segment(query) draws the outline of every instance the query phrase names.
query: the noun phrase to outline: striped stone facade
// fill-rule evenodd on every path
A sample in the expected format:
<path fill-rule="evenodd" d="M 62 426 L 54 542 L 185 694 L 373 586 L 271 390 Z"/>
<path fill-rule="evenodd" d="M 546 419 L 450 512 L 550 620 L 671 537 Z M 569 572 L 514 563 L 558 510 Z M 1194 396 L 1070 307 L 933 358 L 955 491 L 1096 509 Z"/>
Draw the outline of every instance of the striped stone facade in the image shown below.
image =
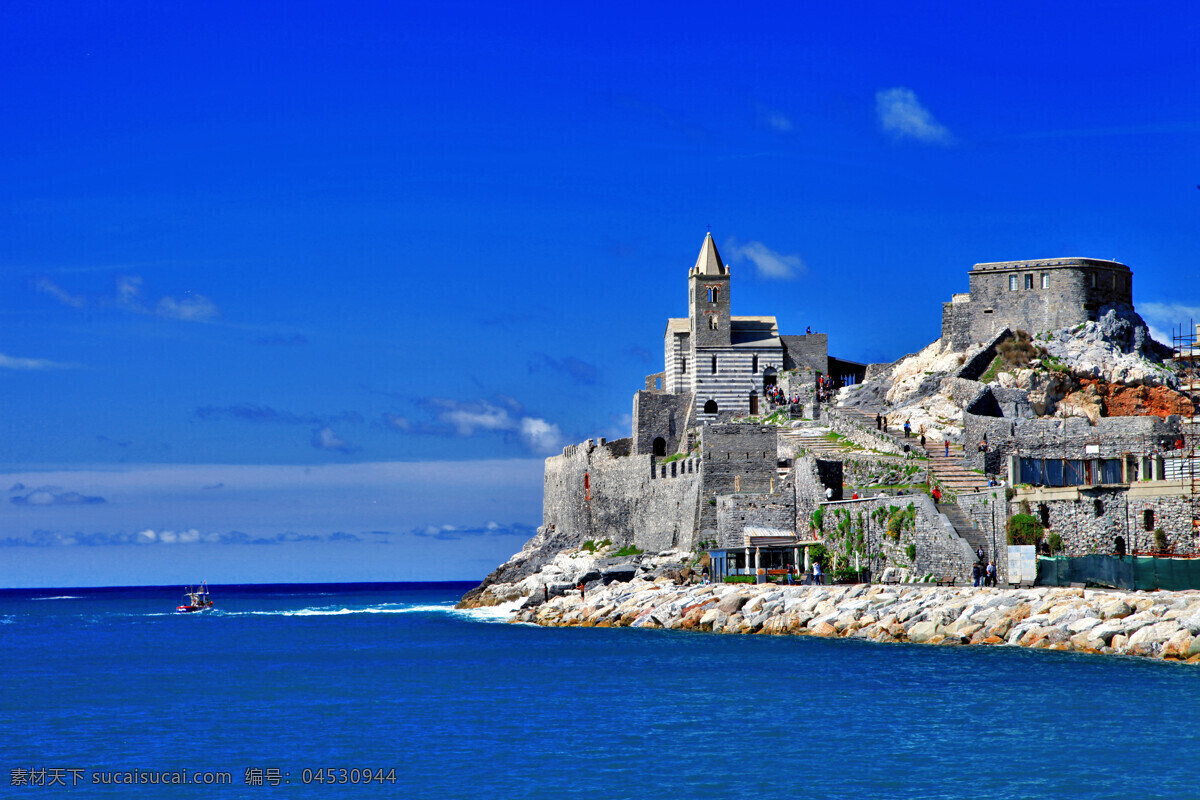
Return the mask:
<path fill-rule="evenodd" d="M 729 412 L 744 415 L 753 411 L 752 395 L 764 411 L 763 393 L 769 377 L 784 369 L 784 352 L 774 317 L 731 317 L 730 282 L 729 271 L 722 261 L 710 234 L 705 239 L 695 266 L 689 272 L 689 318 L 669 318 L 664 339 L 664 391 L 677 394 L 695 393 L 694 420 L 699 424 L 715 422 L 720 413 Z"/>

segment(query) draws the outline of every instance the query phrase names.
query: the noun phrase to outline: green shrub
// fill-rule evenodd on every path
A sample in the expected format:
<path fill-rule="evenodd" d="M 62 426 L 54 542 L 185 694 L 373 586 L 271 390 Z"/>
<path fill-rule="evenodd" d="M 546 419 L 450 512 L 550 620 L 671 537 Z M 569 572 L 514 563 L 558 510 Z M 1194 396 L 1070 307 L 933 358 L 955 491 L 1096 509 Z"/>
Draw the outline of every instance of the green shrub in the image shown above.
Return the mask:
<path fill-rule="evenodd" d="M 916 547 L 915 543 L 911 543 L 906 546 L 905 551 L 906 555 L 910 562 L 914 562 L 916 557 Z"/>
<path fill-rule="evenodd" d="M 755 576 L 745 575 L 732 575 L 724 577 L 724 583 L 737 584 L 752 584 L 757 582 Z"/>
<path fill-rule="evenodd" d="M 1059 532 L 1050 532 L 1047 538 L 1050 549 L 1052 553 L 1060 553 L 1063 549 L 1063 542 Z"/>
<path fill-rule="evenodd" d="M 813 529 L 819 531 L 823 529 L 824 513 L 824 507 L 818 507 L 812 512 L 811 521 Z"/>
<path fill-rule="evenodd" d="M 644 551 L 633 545 L 627 545 L 616 552 L 613 556 L 618 557 L 636 555 L 641 555 Z"/>
<path fill-rule="evenodd" d="M 1158 552 L 1168 552 L 1169 548 L 1169 545 L 1167 537 L 1163 529 L 1160 527 L 1155 529 L 1153 533 L 1155 549 Z"/>
<path fill-rule="evenodd" d="M 1036 517 L 1029 514 L 1017 514 L 1009 519 L 1007 527 L 1007 540 L 1010 545 L 1036 545 L 1040 542 L 1044 528 Z"/>

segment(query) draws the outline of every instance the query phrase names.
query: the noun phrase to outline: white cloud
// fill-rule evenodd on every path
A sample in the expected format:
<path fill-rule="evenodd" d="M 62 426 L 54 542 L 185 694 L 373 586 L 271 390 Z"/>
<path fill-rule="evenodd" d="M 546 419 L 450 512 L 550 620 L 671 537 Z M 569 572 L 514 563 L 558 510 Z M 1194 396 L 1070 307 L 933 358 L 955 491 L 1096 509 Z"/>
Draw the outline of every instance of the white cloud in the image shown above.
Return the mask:
<path fill-rule="evenodd" d="M 467 403 L 441 398 L 431 398 L 428 402 L 439 410 L 437 415 L 438 421 L 451 425 L 458 436 L 472 436 L 479 432 L 515 432 L 530 451 L 540 453 L 550 453 L 562 447 L 563 435 L 559 426 L 540 418 L 522 415 L 520 404 L 510 398 L 500 398 L 509 408 L 502 407 L 486 401 Z"/>
<path fill-rule="evenodd" d="M 20 370 L 66 369 L 75 365 L 45 359 L 27 358 L 10 356 L 0 353 L 0 368 Z"/>
<path fill-rule="evenodd" d="M 542 453 L 551 453 L 561 448 L 563 436 L 559 427 L 538 418 L 525 417 L 520 420 L 520 435 L 527 447 L 532 451 Z"/>
<path fill-rule="evenodd" d="M 403 416 L 385 412 L 382 416 L 385 425 L 390 428 L 408 432 L 412 427 L 411 423 L 407 418 Z"/>
<path fill-rule="evenodd" d="M 438 414 L 439 419 L 452 425 L 460 436 L 470 436 L 480 430 L 489 431 L 512 430 L 517 425 L 508 410 L 483 401 L 475 404 L 464 404 L 454 401 L 434 398 L 431 402 L 442 410 Z"/>
<path fill-rule="evenodd" d="M 161 317 L 189 321 L 203 321 L 219 317 L 219 311 L 213 302 L 204 296 L 197 294 L 188 294 L 178 301 L 171 297 L 164 297 L 160 299 L 156 307 L 156 314 Z"/>
<path fill-rule="evenodd" d="M 928 110 L 921 105 L 913 90 L 903 87 L 878 90 L 876 94 L 876 111 L 883 130 L 892 134 L 898 139 L 913 139 L 924 143 L 948 145 L 955 143 L 954 137 L 947 128 L 935 120 Z"/>
<path fill-rule="evenodd" d="M 748 262 L 754 265 L 760 277 L 770 279 L 788 279 L 805 273 L 807 268 L 802 258 L 794 254 L 786 254 L 775 251 L 759 241 L 740 242 L 731 238 L 724 248 L 727 257 L 732 263 Z"/>
<path fill-rule="evenodd" d="M 325 450 L 329 450 L 347 453 L 352 449 L 349 443 L 337 436 L 335 432 L 329 426 L 313 431 L 311 443 L 314 448 Z"/>
<path fill-rule="evenodd" d="M 65 305 L 75 308 L 83 308 L 86 304 L 86 298 L 76 295 L 71 294 L 48 279 L 43 277 L 35 283 L 35 288 L 42 293 L 50 295 Z"/>

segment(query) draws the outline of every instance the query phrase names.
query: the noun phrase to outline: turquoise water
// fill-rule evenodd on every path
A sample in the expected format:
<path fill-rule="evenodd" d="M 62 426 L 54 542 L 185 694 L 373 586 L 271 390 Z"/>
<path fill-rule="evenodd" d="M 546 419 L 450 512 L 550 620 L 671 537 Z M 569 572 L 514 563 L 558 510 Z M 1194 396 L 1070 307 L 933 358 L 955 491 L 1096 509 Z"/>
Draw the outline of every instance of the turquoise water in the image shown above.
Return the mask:
<path fill-rule="evenodd" d="M 0 665 L 5 676 L 0 713 L 0 797 L 63 791 L 12 787 L 13 769 L 82 770 L 78 786 L 62 772 L 71 795 L 114 797 L 361 797 L 400 793 L 423 798 L 863 797 L 1104 798 L 1197 796 L 1193 761 L 1200 748 L 1193 712 L 1200 695 L 1200 669 L 1183 665 L 1001 648 L 944 648 L 785 637 L 742 637 L 620 629 L 550 629 L 502 624 L 485 615 L 450 608 L 469 584 L 212 587 L 218 609 L 201 615 L 174 615 L 181 589 L 0 591 Z M 229 772 L 231 785 L 203 787 L 93 785 L 99 772 L 136 770 Z M 256 770 L 278 770 L 279 786 L 247 784 Z M 315 783 L 324 767 L 351 784 Z"/>

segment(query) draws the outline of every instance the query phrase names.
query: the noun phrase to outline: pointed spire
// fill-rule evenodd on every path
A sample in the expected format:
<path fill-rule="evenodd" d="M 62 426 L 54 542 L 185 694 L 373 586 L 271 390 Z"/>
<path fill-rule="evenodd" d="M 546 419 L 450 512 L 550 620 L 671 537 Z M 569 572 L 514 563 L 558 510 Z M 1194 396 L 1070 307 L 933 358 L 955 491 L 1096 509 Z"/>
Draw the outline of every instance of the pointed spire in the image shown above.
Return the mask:
<path fill-rule="evenodd" d="M 710 232 L 707 233 L 692 273 L 701 275 L 722 276 L 727 274 L 727 270 L 717 250 Z"/>

